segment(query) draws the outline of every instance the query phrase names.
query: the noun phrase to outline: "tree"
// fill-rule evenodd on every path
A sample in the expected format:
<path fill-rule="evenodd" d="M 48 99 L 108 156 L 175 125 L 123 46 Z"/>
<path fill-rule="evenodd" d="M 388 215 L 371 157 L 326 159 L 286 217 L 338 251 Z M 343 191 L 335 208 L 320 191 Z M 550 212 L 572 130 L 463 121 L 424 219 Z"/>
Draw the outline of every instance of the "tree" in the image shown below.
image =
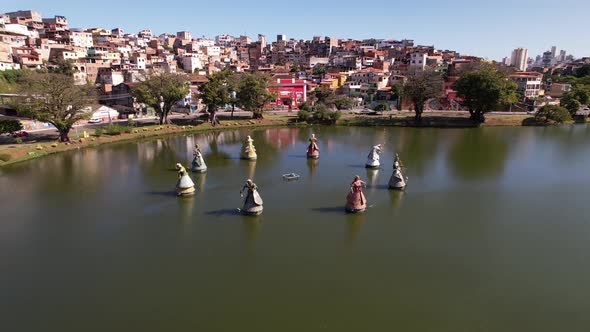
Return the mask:
<path fill-rule="evenodd" d="M 237 87 L 237 97 L 239 105 L 245 110 L 253 113 L 253 118 L 263 118 L 263 108 L 275 97 L 274 94 L 268 91 L 269 77 L 263 74 L 253 73 L 243 73 L 240 78 Z"/>
<path fill-rule="evenodd" d="M 69 76 L 73 76 L 76 71 L 74 68 L 74 65 L 72 60 L 68 60 L 58 59 L 56 62 L 56 66 L 51 68 L 50 72 L 59 74 L 63 74 Z"/>
<path fill-rule="evenodd" d="M 590 64 L 585 64 L 575 70 L 575 76 L 579 78 L 585 77 L 586 76 L 590 76 Z"/>
<path fill-rule="evenodd" d="M 390 111 L 390 107 L 388 103 L 381 103 L 374 107 L 374 110 L 377 112 L 381 112 Z"/>
<path fill-rule="evenodd" d="M 569 111 L 565 108 L 560 106 L 554 105 L 545 105 L 539 109 L 539 111 L 535 114 L 535 118 L 539 120 L 543 120 L 544 122 L 548 122 L 552 121 L 556 123 L 562 123 L 571 120 L 571 116 Z"/>
<path fill-rule="evenodd" d="M 96 91 L 91 85 L 75 85 L 73 77 L 61 74 L 51 73 L 42 74 L 38 73 L 33 73 L 24 77 L 20 85 L 19 97 L 15 98 L 13 102 L 13 107 L 21 114 L 42 122 L 53 124 L 58 131 L 62 142 L 69 141 L 68 134 L 72 127 L 77 121 L 88 118 L 93 114 L 88 111 L 88 106 L 96 102 Z"/>
<path fill-rule="evenodd" d="M 0 135 L 6 133 L 11 134 L 18 131 L 22 130 L 22 126 L 21 122 L 15 119 L 0 119 Z"/>
<path fill-rule="evenodd" d="M 232 102 L 232 86 L 228 83 L 233 81 L 233 72 L 227 69 L 223 70 L 207 76 L 208 81 L 200 87 L 200 93 L 197 95 L 207 107 L 207 111 L 214 115 L 218 108 L 226 105 Z M 232 116 L 233 118 L 233 111 Z"/>
<path fill-rule="evenodd" d="M 485 113 L 495 110 L 501 106 L 515 103 L 518 99 L 516 92 L 518 86 L 503 73 L 490 66 L 482 66 L 481 68 L 473 71 L 463 73 L 455 83 L 454 88 L 457 92 L 457 96 L 463 99 L 463 105 L 469 110 L 472 120 L 481 123 L 485 121 Z"/>
<path fill-rule="evenodd" d="M 577 84 L 560 99 L 560 105 L 564 107 L 569 111 L 573 117 L 579 109 L 584 105 L 590 104 L 590 86 L 587 85 Z"/>
<path fill-rule="evenodd" d="M 438 96 L 442 91 L 442 82 L 440 78 L 436 73 L 429 71 L 423 71 L 421 72 L 417 72 L 412 76 L 410 76 L 402 88 L 402 94 L 412 102 L 415 112 L 415 118 L 417 122 L 421 122 L 425 102 L 429 99 Z"/>
<path fill-rule="evenodd" d="M 168 115 L 176 103 L 183 100 L 189 93 L 188 79 L 185 74 L 175 73 L 153 73 L 141 82 L 132 90 L 132 94 L 136 97 L 138 101 L 146 104 L 153 108 L 159 116 L 159 124 L 168 123 Z"/>

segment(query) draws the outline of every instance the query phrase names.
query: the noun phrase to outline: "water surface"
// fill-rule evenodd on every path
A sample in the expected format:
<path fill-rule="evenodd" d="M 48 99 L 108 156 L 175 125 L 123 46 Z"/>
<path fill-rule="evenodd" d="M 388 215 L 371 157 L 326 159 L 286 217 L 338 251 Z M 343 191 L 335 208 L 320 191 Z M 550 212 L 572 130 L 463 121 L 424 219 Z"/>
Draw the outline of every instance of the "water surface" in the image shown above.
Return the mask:
<path fill-rule="evenodd" d="M 590 195 L 590 128 L 583 125 L 553 128 L 414 129 L 408 128 L 288 128 L 214 133 L 118 144 L 56 155 L 0 169 L 0 324 L 5 331 L 482 331 L 587 331 L 590 324 Z M 210 172 L 202 175 L 191 174 L 199 192 L 192 198 L 175 198 L 176 161 L 189 165 L 195 142 L 201 145 Z M 263 216 L 245 218 L 236 212 L 241 203 L 239 191 L 247 177 L 255 180 L 266 205 Z M 343 210 L 348 186 L 357 173 L 370 185 L 365 191 L 370 207 L 364 214 L 348 215 Z M 394 153 L 399 153 L 408 169 L 409 184 L 405 193 L 387 190 Z M 259 157 L 256 163 L 238 160 L 241 142 L 249 133 L 254 138 Z M 383 143 L 382 168 L 374 172 L 362 167 L 372 145 Z M 307 139 L 313 131 L 318 137 L 322 157 L 316 162 L 305 159 Z M 298 182 L 283 182 L 280 175 L 294 171 L 302 176 Z"/>

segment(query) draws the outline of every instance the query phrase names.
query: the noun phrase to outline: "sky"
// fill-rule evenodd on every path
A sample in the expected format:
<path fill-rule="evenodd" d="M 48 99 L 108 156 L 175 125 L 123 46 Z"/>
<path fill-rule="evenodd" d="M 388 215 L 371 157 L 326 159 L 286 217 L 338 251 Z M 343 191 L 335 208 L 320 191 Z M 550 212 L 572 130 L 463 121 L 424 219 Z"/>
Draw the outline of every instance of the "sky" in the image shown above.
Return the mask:
<path fill-rule="evenodd" d="M 361 39 L 365 38 L 410 39 L 421 45 L 433 45 L 440 49 L 456 50 L 463 54 L 475 55 L 497 60 L 509 55 L 514 48 L 523 47 L 529 49 L 529 58 L 555 47 L 577 57 L 590 56 L 590 28 L 588 16 L 590 12 L 590 0 L 499 0 L 495 1 L 461 0 L 374 0 L 368 1 L 336 0 L 315 0 L 283 1 L 279 0 L 223 1 L 155 1 L 151 0 L 95 1 L 47 0 L 20 0 L 0 5 L 0 11 L 8 12 L 29 9 L 41 12 L 44 17 L 64 16 L 68 18 L 70 27 L 79 28 L 101 27 L 109 29 L 119 27 L 132 34 L 149 27 L 157 34 L 187 30 L 192 32 L 193 37 L 214 37 L 219 34 L 246 35 L 255 38 L 259 33 L 267 35 L 268 41 L 275 41 L 277 34 L 285 34 L 287 38 L 310 39 L 314 36 Z"/>

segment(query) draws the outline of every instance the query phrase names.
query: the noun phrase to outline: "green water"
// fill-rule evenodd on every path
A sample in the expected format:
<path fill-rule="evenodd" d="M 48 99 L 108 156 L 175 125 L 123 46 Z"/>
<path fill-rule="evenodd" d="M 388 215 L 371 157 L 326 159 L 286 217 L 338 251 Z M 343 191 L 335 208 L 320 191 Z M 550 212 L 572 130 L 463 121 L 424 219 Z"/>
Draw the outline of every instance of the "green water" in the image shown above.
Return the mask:
<path fill-rule="evenodd" d="M 590 128 L 583 126 L 553 128 L 414 129 L 406 128 L 314 128 L 227 132 L 120 144 L 56 155 L 0 169 L 0 330 L 5 331 L 506 331 L 588 331 L 590 327 Z M 210 171 L 203 175 L 190 174 L 198 188 L 196 197 L 181 200 L 174 196 L 175 162 L 189 163 L 195 141 L 200 144 Z M 261 217 L 244 217 L 236 213 L 240 203 L 239 190 L 249 176 L 258 184 L 266 209 Z M 349 184 L 356 173 L 370 184 L 365 191 L 370 208 L 362 215 L 346 215 L 343 209 Z M 400 154 L 408 170 L 408 189 L 403 193 L 386 190 L 395 151 Z M 237 160 L 242 140 L 251 133 L 260 158 L 254 163 Z M 363 168 L 368 151 L 376 143 L 383 143 L 382 168 L 374 173 Z M 307 139 L 313 131 L 318 136 L 321 156 L 316 165 L 305 159 Z M 283 182 L 280 175 L 293 171 L 302 175 L 298 182 Z"/>

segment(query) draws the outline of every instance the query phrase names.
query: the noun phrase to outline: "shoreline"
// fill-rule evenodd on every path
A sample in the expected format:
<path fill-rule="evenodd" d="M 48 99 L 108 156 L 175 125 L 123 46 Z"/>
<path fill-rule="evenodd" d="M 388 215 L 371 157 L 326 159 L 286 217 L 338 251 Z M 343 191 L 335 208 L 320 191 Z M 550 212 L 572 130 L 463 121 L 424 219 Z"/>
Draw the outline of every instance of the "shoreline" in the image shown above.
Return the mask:
<path fill-rule="evenodd" d="M 250 128 L 255 129 L 270 127 L 295 127 L 313 125 L 303 122 L 296 122 L 296 115 L 277 115 L 267 114 L 264 119 L 247 119 L 225 120 L 219 125 L 215 127 L 208 123 L 194 124 L 184 124 L 153 125 L 134 127 L 131 133 L 123 133 L 111 136 L 106 134 L 97 137 L 92 134 L 87 138 L 75 139 L 68 143 L 64 143 L 53 141 L 34 141 L 18 144 L 6 144 L 0 148 L 0 167 L 6 166 L 47 156 L 62 152 L 96 147 L 108 144 L 138 140 L 149 138 L 172 136 L 182 134 L 194 134 L 210 132 Z M 528 125 L 526 119 L 533 119 L 528 115 L 487 115 L 485 124 L 477 125 L 470 121 L 468 117 L 460 114 L 436 115 L 423 115 L 422 123 L 418 124 L 414 123 L 413 116 L 405 114 L 381 115 L 369 115 L 347 114 L 337 121 L 336 126 L 383 127 L 441 128 L 467 128 L 508 126 L 512 127 L 525 126 L 546 126 L 549 124 L 532 123 Z M 564 124 L 574 124 L 573 121 Z"/>

